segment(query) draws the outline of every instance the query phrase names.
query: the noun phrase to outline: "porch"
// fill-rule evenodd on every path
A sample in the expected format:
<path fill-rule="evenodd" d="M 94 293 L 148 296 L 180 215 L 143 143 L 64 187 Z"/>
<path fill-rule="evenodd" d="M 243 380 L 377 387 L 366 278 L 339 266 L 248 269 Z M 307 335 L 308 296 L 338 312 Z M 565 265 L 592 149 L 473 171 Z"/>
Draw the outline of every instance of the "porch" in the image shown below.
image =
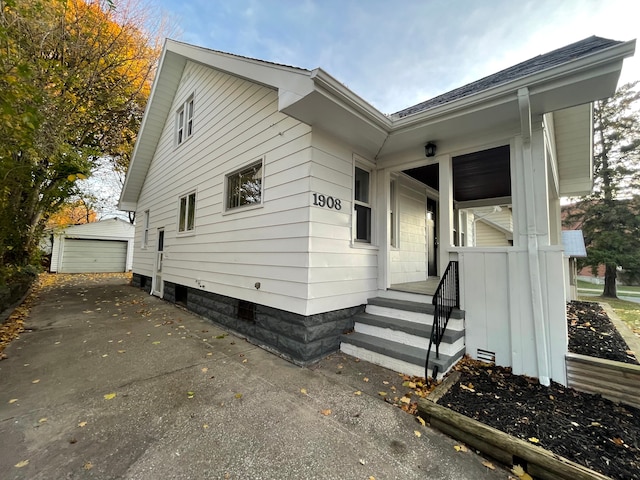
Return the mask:
<path fill-rule="evenodd" d="M 368 299 L 365 312 L 354 316 L 354 332 L 341 336 L 341 351 L 351 355 L 402 373 L 419 377 L 441 378 L 465 353 L 465 339 L 464 312 L 456 307 L 459 303 L 458 274 L 457 262 L 452 262 L 451 267 L 447 268 L 442 280 L 437 277 L 430 277 L 425 280 L 392 285 L 389 289 L 378 292 L 378 296 Z"/>
<path fill-rule="evenodd" d="M 387 289 L 393 292 L 401 292 L 420 295 L 423 295 L 431 297 L 435 292 L 441 277 L 431 276 L 425 280 L 393 284 Z M 431 301 L 430 297 L 428 301 Z"/>

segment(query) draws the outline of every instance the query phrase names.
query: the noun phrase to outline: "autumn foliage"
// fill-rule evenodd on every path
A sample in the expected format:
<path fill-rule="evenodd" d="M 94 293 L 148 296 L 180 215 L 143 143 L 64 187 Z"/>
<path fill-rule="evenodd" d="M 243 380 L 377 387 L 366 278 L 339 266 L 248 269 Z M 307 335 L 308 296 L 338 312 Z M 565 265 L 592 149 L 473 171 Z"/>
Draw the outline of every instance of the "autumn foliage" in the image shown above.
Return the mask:
<path fill-rule="evenodd" d="M 0 0 L 0 162 L 0 255 L 3 265 L 21 266 L 31 262 L 40 237 L 48 219 L 64 206 L 68 199 L 77 197 L 75 179 L 90 175 L 99 160 L 107 158 L 118 168 L 126 168 L 147 99 L 160 48 L 160 36 L 149 12 L 155 11 L 133 0 Z"/>

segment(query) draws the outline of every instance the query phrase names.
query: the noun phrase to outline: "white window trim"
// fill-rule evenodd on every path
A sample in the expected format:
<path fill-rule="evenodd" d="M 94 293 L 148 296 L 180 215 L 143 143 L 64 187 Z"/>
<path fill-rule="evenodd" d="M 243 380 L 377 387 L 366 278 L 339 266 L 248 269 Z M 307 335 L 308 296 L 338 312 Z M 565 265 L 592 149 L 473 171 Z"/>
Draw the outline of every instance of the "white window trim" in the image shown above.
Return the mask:
<path fill-rule="evenodd" d="M 148 209 L 144 211 L 144 220 L 143 237 L 141 249 L 145 249 L 148 247 L 149 241 L 149 237 L 150 215 L 150 209 L 149 211 Z"/>
<path fill-rule="evenodd" d="M 352 177 L 352 210 L 351 208 L 352 220 L 351 246 L 355 248 L 377 248 L 376 225 L 376 214 L 374 206 L 376 199 L 376 172 L 375 163 L 368 160 L 356 154 L 353 154 Z M 356 230 L 357 232 L 355 209 L 355 205 L 363 205 L 371 209 L 370 242 L 360 240 L 356 240 Z M 369 202 L 367 203 L 355 200 L 355 181 L 356 167 L 369 172 Z"/>
<path fill-rule="evenodd" d="M 224 175 L 223 208 L 222 215 L 227 215 L 256 209 L 263 208 L 265 199 L 265 169 L 266 157 L 262 156 L 249 163 L 245 164 L 241 167 L 228 172 Z M 230 177 L 257 164 L 261 164 L 261 197 L 259 203 L 249 204 L 231 208 L 228 207 L 228 181 Z"/>
<path fill-rule="evenodd" d="M 196 231 L 196 212 L 198 200 L 197 190 L 193 189 L 183 194 L 178 196 L 178 205 L 177 214 L 176 231 L 178 236 L 190 236 L 195 235 Z M 188 222 L 189 200 L 191 195 L 195 195 L 194 202 L 194 208 L 193 229 L 187 229 Z M 180 210 L 183 197 L 187 199 L 185 206 L 186 209 L 185 214 L 185 230 L 180 231 Z"/>
<path fill-rule="evenodd" d="M 389 234 L 390 248 L 395 249 L 399 249 L 399 217 L 400 219 L 399 210 L 399 200 L 401 183 L 398 175 L 391 175 L 389 189 L 389 203 L 390 213 L 393 212 L 393 219 L 389 219 L 389 227 L 390 229 Z M 391 236 L 393 232 L 395 235 Z"/>
<path fill-rule="evenodd" d="M 176 111 L 175 120 L 175 141 L 176 147 L 180 146 L 193 136 L 194 130 L 195 103 L 194 98 L 194 93 L 192 93 L 180 106 Z M 180 138 L 180 132 L 182 132 L 182 138 Z M 179 120 L 182 114 L 182 121 Z M 189 110 L 191 114 L 189 118 Z M 189 125 L 191 130 L 189 133 Z M 189 107 L 191 104 L 191 110 Z"/>

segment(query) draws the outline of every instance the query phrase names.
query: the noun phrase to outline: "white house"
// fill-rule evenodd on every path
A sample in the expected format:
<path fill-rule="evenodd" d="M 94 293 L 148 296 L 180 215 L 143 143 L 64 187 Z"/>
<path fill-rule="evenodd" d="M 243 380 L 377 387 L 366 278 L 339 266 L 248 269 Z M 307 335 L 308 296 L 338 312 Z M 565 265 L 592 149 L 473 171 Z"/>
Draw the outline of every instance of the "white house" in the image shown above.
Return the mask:
<path fill-rule="evenodd" d="M 131 271 L 133 262 L 135 226 L 128 222 L 117 218 L 113 218 L 96 222 L 69 226 L 54 234 L 51 252 L 50 272 L 65 273 L 95 273 Z"/>
<path fill-rule="evenodd" d="M 169 301 L 179 303 L 296 362 L 306 364 L 338 349 L 410 374 L 423 373 L 434 310 L 431 294 L 441 276 L 447 288 L 436 296 L 438 304 L 451 300 L 456 303 L 436 359 L 428 365 L 442 372 L 465 352 L 474 357 L 487 358 L 548 383 L 550 379 L 565 383 L 566 334 L 563 253 L 560 222 L 560 196 L 586 194 L 592 187 L 591 102 L 614 94 L 624 58 L 633 55 L 636 41 L 622 42 L 592 36 L 391 115 L 381 113 L 322 69 L 307 70 L 215 51 L 170 40 L 166 42 L 120 201 L 120 209 L 137 212 L 133 273 L 134 283 Z M 485 247 L 465 245 L 460 211 L 495 206 L 512 211 L 512 236 L 505 245 Z"/>

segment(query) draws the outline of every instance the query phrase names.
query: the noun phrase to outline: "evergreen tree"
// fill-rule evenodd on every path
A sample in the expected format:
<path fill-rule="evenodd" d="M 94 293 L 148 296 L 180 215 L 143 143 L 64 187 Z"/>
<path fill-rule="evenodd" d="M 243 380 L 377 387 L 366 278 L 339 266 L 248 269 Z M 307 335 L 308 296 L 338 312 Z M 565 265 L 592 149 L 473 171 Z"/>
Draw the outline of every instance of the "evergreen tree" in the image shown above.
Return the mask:
<path fill-rule="evenodd" d="M 638 81 L 623 85 L 611 98 L 594 102 L 594 190 L 592 194 L 579 200 L 570 210 L 566 223 L 583 230 L 588 256 L 579 263 L 583 266 L 590 266 L 595 270 L 600 265 L 605 265 L 605 281 L 603 297 L 617 298 L 616 281 L 618 277 L 618 269 L 622 268 L 629 279 L 640 275 L 640 101 L 640 93 L 637 89 Z"/>

